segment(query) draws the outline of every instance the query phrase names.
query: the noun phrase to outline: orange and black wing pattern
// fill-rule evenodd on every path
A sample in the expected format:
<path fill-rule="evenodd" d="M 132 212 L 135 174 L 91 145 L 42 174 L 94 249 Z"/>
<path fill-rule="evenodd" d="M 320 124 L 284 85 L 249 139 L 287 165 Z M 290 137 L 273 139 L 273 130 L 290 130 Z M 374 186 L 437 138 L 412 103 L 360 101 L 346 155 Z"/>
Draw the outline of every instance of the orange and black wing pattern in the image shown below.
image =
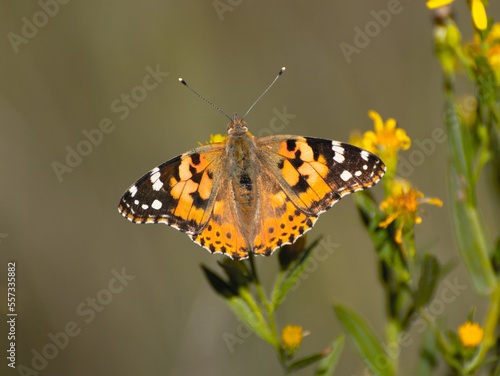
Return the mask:
<path fill-rule="evenodd" d="M 221 173 L 222 156 L 224 149 L 224 142 L 200 147 L 172 159 L 155 168 L 147 173 L 128 189 L 121 198 L 118 210 L 125 217 L 133 223 L 164 223 L 188 234 L 195 234 L 205 227 L 210 218 L 214 204 Z"/>
<path fill-rule="evenodd" d="M 270 136 L 257 139 L 259 158 L 264 170 L 269 176 L 265 179 L 270 182 L 263 190 L 260 221 L 253 245 L 255 254 L 261 253 L 267 255 L 277 248 L 293 242 L 313 226 L 318 216 L 332 206 L 341 198 L 348 194 L 371 187 L 379 181 L 385 172 L 385 165 L 376 155 L 352 145 L 324 139 L 290 136 Z"/>

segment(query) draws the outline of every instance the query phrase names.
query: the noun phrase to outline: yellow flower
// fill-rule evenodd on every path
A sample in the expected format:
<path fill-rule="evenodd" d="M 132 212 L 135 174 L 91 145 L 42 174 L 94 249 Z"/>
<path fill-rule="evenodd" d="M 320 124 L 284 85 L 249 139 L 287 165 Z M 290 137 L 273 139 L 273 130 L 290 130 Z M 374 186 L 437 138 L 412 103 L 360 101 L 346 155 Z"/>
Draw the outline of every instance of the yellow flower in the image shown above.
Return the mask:
<path fill-rule="evenodd" d="M 481 0 L 472 0 L 471 5 L 471 10 L 474 23 L 479 30 L 485 30 L 487 27 L 487 22 L 488 24 L 486 11 L 484 5 Z"/>
<path fill-rule="evenodd" d="M 380 156 L 384 154 L 394 154 L 399 149 L 407 150 L 411 146 L 411 141 L 404 130 L 396 127 L 396 121 L 390 117 L 384 125 L 384 123 L 380 115 L 376 112 L 371 110 L 367 115 L 374 120 L 374 127 L 375 131 L 368 131 L 361 135 L 359 131 L 352 132 L 351 136 L 350 143 L 356 146 L 360 147 Z"/>
<path fill-rule="evenodd" d="M 486 11 L 484 5 L 481 0 L 471 0 L 471 10 L 473 21 L 476 27 L 480 30 L 485 30 L 487 27 L 487 18 Z M 452 3 L 455 0 L 428 0 L 426 5 L 429 9 L 433 9 L 441 7 Z"/>
<path fill-rule="evenodd" d="M 210 138 L 210 139 L 207 143 L 206 141 L 207 146 L 209 144 L 220 143 L 226 141 L 227 137 L 227 135 L 223 135 L 219 134 L 213 135 L 211 133 Z M 200 146 L 204 146 L 203 144 L 199 142 Z"/>
<path fill-rule="evenodd" d="M 281 336 L 282 342 L 284 349 L 290 350 L 297 349 L 301 344 L 303 337 L 303 332 L 301 326 L 288 325 L 282 330 L 282 334 Z"/>
<path fill-rule="evenodd" d="M 371 131 L 366 131 L 363 137 L 364 141 L 370 149 L 378 149 L 382 152 L 395 153 L 399 149 L 407 150 L 411 146 L 411 141 L 404 130 L 400 128 L 396 128 L 396 120 L 389 118 L 384 125 L 384 123 L 380 115 L 374 111 L 369 111 L 368 115 L 374 122 L 375 132 Z"/>
<path fill-rule="evenodd" d="M 357 130 L 355 130 L 351 132 L 350 140 L 349 143 L 353 145 L 364 149 L 374 154 L 380 155 L 380 152 L 370 137 L 372 136 L 367 136 L 365 135 L 369 132 L 373 133 L 372 131 L 368 131 L 363 135 Z"/>
<path fill-rule="evenodd" d="M 411 141 L 404 130 L 400 128 L 396 128 L 396 121 L 390 117 L 385 124 L 380 115 L 374 111 L 369 111 L 368 116 L 374 120 L 374 131 L 367 131 L 362 135 L 358 132 L 353 132 L 349 143 L 367 150 L 379 156 L 387 166 L 386 180 L 391 180 L 391 177 L 395 175 L 397 162 L 397 153 L 399 149 L 407 150 L 410 147 Z"/>
<path fill-rule="evenodd" d="M 461 342 L 464 347 L 474 347 L 478 346 L 481 342 L 483 338 L 484 330 L 480 327 L 478 323 L 472 323 L 469 320 L 458 328 L 458 332 L 459 336 Z"/>
<path fill-rule="evenodd" d="M 401 219 L 397 229 L 395 239 L 397 243 L 402 244 L 402 234 L 403 228 L 407 225 L 419 224 L 423 221 L 418 215 L 418 206 L 424 203 L 436 205 L 440 207 L 443 205 L 442 201 L 436 198 L 428 198 L 424 197 L 423 193 L 418 191 L 417 189 L 411 188 L 411 184 L 407 181 L 402 179 L 394 179 L 391 183 L 391 195 L 384 201 L 380 205 L 381 210 L 387 214 L 387 218 L 379 224 L 379 227 L 386 228 L 399 217 Z"/>

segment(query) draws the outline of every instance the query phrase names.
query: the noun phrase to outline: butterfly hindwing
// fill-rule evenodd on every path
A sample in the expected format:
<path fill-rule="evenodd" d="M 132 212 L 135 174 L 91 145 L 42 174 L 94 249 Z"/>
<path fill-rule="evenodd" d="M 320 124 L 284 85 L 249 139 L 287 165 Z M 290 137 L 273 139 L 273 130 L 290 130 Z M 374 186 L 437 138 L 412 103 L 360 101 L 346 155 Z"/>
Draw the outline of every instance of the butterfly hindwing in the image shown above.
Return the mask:
<path fill-rule="evenodd" d="M 298 209 L 280 186 L 275 176 L 266 173 L 261 176 L 262 180 L 259 210 L 260 214 L 255 224 L 255 234 L 253 242 L 253 253 L 268 256 L 275 250 L 284 245 L 293 243 L 297 237 L 298 238 L 311 228 L 316 220 L 317 216 L 307 214 Z"/>
<path fill-rule="evenodd" d="M 193 241 L 213 253 L 222 253 L 236 260 L 248 257 L 248 253 L 250 248 L 247 241 L 245 229 L 241 227 L 240 219 L 233 193 L 233 189 L 228 179 L 227 175 L 221 177 L 220 187 L 218 190 L 217 195 L 214 201 L 211 217 L 207 225 L 198 233 L 189 235 Z"/>
<path fill-rule="evenodd" d="M 174 158 L 155 168 L 146 174 L 127 190 L 120 200 L 119 210 L 122 215 L 134 223 L 165 223 L 184 232 L 191 233 L 196 233 L 206 225 L 210 218 L 221 173 L 222 153 L 224 149 L 224 143 L 219 143 L 200 147 Z"/>

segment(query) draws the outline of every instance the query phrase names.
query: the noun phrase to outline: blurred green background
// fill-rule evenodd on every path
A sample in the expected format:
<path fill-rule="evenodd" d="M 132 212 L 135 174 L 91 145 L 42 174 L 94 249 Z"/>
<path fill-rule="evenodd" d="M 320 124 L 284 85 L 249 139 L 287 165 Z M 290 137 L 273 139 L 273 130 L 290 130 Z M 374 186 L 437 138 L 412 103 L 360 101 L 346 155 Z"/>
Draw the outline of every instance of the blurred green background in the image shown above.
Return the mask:
<path fill-rule="evenodd" d="M 214 267 L 223 256 L 215 256 L 191 242 L 186 235 L 162 225 L 140 226 L 129 223 L 116 212 L 120 196 L 134 181 L 155 166 L 208 140 L 211 133 L 225 133 L 228 120 L 177 82 L 179 76 L 229 114 L 243 114 L 285 64 L 288 71 L 246 118 L 253 135 L 277 133 L 312 136 L 347 141 L 355 128 L 363 132 L 374 127 L 366 112 L 371 109 L 397 120 L 413 141 L 412 149 L 401 154 L 410 167 L 407 178 L 428 196 L 444 199 L 444 208 L 429 207 L 416 231 L 419 249 L 436 252 L 441 262 L 458 264 L 446 279 L 463 287 L 451 302 L 437 302 L 433 309 L 444 316 L 451 329 L 464 322 L 472 305 L 477 305 L 479 316 L 485 304 L 475 296 L 461 264 L 451 232 L 446 193 L 447 145 L 433 140 L 434 150 L 425 154 L 416 144 L 432 138 L 434 129 L 443 128 L 441 71 L 433 54 L 431 13 L 422 1 L 262 1 L 234 0 L 178 2 L 168 1 L 91 1 L 1 1 L 0 118 L 0 211 L 0 313 L 6 314 L 6 271 L 8 259 L 17 262 L 17 364 L 33 369 L 33 357 L 45 350 L 52 358 L 45 363 L 38 359 L 39 375 L 275 375 L 281 373 L 273 349 L 243 328 L 204 280 L 199 263 Z M 335 301 L 353 308 L 371 323 L 376 333 L 383 333 L 385 301 L 378 283 L 377 260 L 350 196 L 321 217 L 308 239 L 322 235 L 336 245 L 333 253 L 315 263 L 278 312 L 280 329 L 287 324 L 301 325 L 311 332 L 300 349 L 303 355 L 322 350 L 342 332 L 331 307 Z M 339 365 L 338 375 L 363 375 L 363 367 L 348 344 Z M 491 190 L 482 190 L 479 199 L 487 223 L 500 206 Z M 414 327 L 411 344 L 402 348 L 402 364 L 413 365 L 422 335 Z M 363 41 L 366 45 L 347 57 L 339 46 L 343 43 L 356 47 L 356 30 L 368 27 L 373 36 Z M 265 282 L 272 282 L 278 265 L 275 255 L 257 260 Z M 467 38 L 472 38 L 469 10 L 456 3 L 457 20 Z M 60 171 L 70 150 L 79 149 L 87 156 L 69 159 L 73 166 Z M 103 118 L 112 120 L 111 132 L 96 136 Z M 2 318 L 0 348 L 7 347 L 7 326 Z M 150 70 L 164 72 L 155 80 L 142 83 Z M 0 364 L 1 374 L 19 374 L 7 367 L 5 358 Z M 488 14 L 499 14 L 500 4 L 491 1 Z M 132 102 L 123 109 L 123 95 L 132 95 Z M 273 119 L 284 110 L 290 117 L 285 121 Z M 96 146 L 82 141 L 93 133 Z M 73 337 L 61 335 L 69 323 Z M 124 273 L 130 278 L 122 283 L 115 275 Z M 381 199 L 381 185 L 372 190 Z"/>

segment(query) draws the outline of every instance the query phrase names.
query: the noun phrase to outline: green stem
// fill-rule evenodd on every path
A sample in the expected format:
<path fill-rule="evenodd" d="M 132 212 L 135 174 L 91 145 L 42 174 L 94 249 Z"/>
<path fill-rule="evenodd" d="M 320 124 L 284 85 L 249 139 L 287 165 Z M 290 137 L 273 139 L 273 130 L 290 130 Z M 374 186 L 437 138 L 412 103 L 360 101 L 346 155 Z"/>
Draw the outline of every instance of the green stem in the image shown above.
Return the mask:
<path fill-rule="evenodd" d="M 488 351 L 495 345 L 496 341 L 495 334 L 500 315 L 500 281 L 498 281 L 496 289 L 490 294 L 490 305 L 484 325 L 484 335 L 481 346 L 477 354 L 470 362 L 466 364 L 465 371 L 468 373 L 474 370 L 484 359 Z"/>
<path fill-rule="evenodd" d="M 399 345 L 398 337 L 401 332 L 401 326 L 400 322 L 396 319 L 390 319 L 386 326 L 386 342 L 389 344 L 395 344 Z M 390 360 L 394 376 L 398 374 L 399 360 L 399 356 L 388 356 L 389 361 Z"/>
<path fill-rule="evenodd" d="M 283 366 L 286 367 L 284 355 L 282 350 L 277 331 L 276 326 L 274 315 L 272 308 L 267 299 L 260 283 L 255 263 L 254 254 L 250 251 L 249 258 L 250 264 L 254 279 L 255 286 L 259 296 L 266 310 L 267 315 L 269 320 L 269 324 L 272 335 L 273 342 L 272 344 L 279 353 L 280 360 Z"/>
<path fill-rule="evenodd" d="M 277 296 L 281 282 L 285 273 L 283 270 L 280 270 L 279 274 L 276 281 L 275 285 L 273 289 L 272 297 L 271 301 L 273 312 L 275 308 L 275 304 L 277 297 Z"/>

